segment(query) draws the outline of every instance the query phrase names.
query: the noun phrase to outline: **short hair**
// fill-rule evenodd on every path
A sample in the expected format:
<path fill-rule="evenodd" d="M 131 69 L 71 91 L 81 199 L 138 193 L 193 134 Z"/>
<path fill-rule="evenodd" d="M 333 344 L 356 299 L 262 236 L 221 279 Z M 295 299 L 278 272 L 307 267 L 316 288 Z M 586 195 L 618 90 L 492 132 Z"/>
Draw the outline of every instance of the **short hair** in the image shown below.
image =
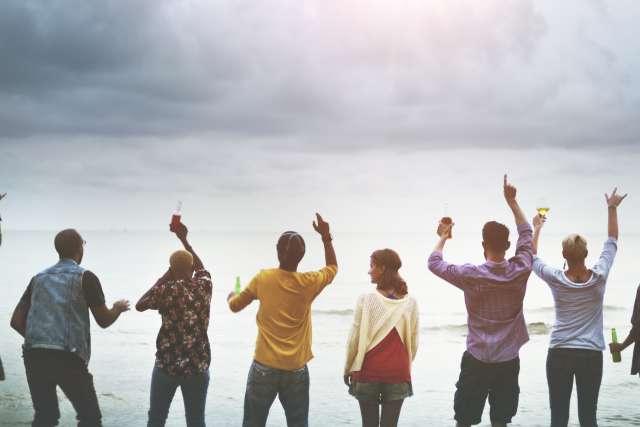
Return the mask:
<path fill-rule="evenodd" d="M 173 252 L 171 256 L 169 261 L 171 270 L 178 273 L 189 272 L 193 266 L 193 257 L 191 253 L 185 250 L 178 250 Z"/>
<path fill-rule="evenodd" d="M 81 249 L 84 242 L 79 233 L 74 229 L 66 229 L 61 231 L 55 236 L 54 243 L 55 248 L 61 259 L 62 258 L 70 258 L 76 255 Z"/>
<path fill-rule="evenodd" d="M 285 231 L 280 237 L 277 243 L 277 250 L 280 255 L 280 260 L 288 262 L 298 264 L 302 259 L 305 253 L 306 248 L 304 240 L 301 235 L 294 231 Z"/>
<path fill-rule="evenodd" d="M 584 259 L 587 255 L 587 243 L 585 238 L 580 235 L 576 234 L 571 234 L 562 241 L 563 255 L 566 259 L 579 261 Z"/>
<path fill-rule="evenodd" d="M 490 221 L 485 224 L 482 230 L 482 236 L 486 247 L 491 250 L 496 251 L 506 251 L 509 246 L 509 229 L 504 225 L 495 221 Z"/>

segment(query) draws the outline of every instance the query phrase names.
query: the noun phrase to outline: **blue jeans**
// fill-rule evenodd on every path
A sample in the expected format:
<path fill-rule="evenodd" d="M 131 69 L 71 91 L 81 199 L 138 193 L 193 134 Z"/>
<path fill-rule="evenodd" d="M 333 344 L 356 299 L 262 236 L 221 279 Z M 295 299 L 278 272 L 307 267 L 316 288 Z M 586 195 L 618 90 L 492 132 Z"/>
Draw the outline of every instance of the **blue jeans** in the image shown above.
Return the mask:
<path fill-rule="evenodd" d="M 307 366 L 294 371 L 288 371 L 267 367 L 254 361 L 250 369 L 247 382 L 244 405 L 243 427 L 265 427 L 270 408 L 277 395 L 284 409 L 288 427 L 308 427 L 309 397 L 309 375 Z"/>
<path fill-rule="evenodd" d="M 152 375 L 150 398 L 150 408 L 148 414 L 148 427 L 164 427 L 171 403 L 176 391 L 177 387 L 180 387 L 183 397 L 187 427 L 205 427 L 205 410 L 206 398 L 209 381 L 209 372 L 208 370 L 200 374 L 187 377 L 175 377 L 167 374 L 158 368 L 154 368 Z"/>

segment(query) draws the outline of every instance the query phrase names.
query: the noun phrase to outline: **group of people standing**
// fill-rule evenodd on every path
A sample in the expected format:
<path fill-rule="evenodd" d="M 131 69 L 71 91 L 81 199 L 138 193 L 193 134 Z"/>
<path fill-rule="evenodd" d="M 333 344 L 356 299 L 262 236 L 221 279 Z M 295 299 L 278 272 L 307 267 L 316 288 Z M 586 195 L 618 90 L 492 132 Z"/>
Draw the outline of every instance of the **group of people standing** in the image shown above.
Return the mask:
<path fill-rule="evenodd" d="M 516 189 L 504 178 L 503 192 L 506 202 L 513 213 L 518 234 L 514 257 L 505 258 L 510 245 L 508 227 L 494 221 L 487 222 L 482 230 L 485 264 L 454 265 L 444 261 L 443 250 L 455 223 L 449 218 L 440 219 L 437 230 L 438 241 L 427 262 L 431 272 L 463 291 L 468 315 L 467 349 L 462 356 L 454 400 L 456 426 L 478 425 L 488 398 L 492 427 L 506 426 L 516 414 L 519 398 L 519 350 L 529 339 L 523 313 L 523 300 L 532 270 L 550 286 L 555 303 L 556 320 L 551 337 L 547 366 L 552 427 L 567 426 L 570 400 L 574 379 L 577 386 L 580 426 L 597 426 L 596 412 L 605 346 L 603 331 L 603 300 L 607 277 L 616 254 L 618 233 L 617 208 L 625 197 L 615 191 L 606 197 L 608 212 L 608 237 L 596 265 L 589 269 L 585 264 L 587 253 L 586 239 L 572 234 L 561 243 L 568 268 L 559 269 L 546 265 L 537 255 L 537 245 L 546 219 L 536 214 L 530 226 L 516 199 Z M 84 241 L 78 232 L 69 228 L 57 234 L 54 243 L 60 262 L 33 277 L 12 315 L 11 326 L 24 337 L 23 357 L 35 413 L 32 426 L 56 426 L 60 415 L 55 387 L 60 387 L 75 407 L 79 426 L 101 426 L 101 416 L 92 377 L 87 368 L 91 352 L 89 310 L 100 327 L 109 327 L 130 305 L 123 299 L 108 308 L 97 276 L 81 267 Z M 318 213 L 313 225 L 324 245 L 325 267 L 315 272 L 298 272 L 298 266 L 306 251 L 303 236 L 290 230 L 281 235 L 276 245 L 279 267 L 261 270 L 240 293 L 232 292 L 226 297 L 230 311 L 239 312 L 256 299 L 260 304 L 256 317 L 258 332 L 253 362 L 249 370 L 244 400 L 243 427 L 265 426 L 271 405 L 278 396 L 290 427 L 308 426 L 309 400 L 309 371 L 306 364 L 312 359 L 311 306 L 315 298 L 333 281 L 339 269 L 329 225 Z M 398 253 L 388 248 L 371 253 L 369 274 L 375 289 L 358 297 L 348 341 L 343 378 L 349 392 L 359 403 L 363 426 L 397 426 L 404 399 L 412 395 L 411 372 L 419 341 L 419 311 L 416 299 L 409 295 L 407 284 L 399 273 L 402 263 Z M 189 243 L 187 226 L 180 224 L 170 226 L 185 248 L 170 255 L 168 269 L 135 305 L 137 311 L 157 310 L 162 317 L 151 381 L 148 426 L 164 426 L 177 387 L 182 390 L 187 426 L 204 426 L 211 353 L 208 332 L 212 287 L 211 275 Z M 640 338 L 640 312 L 634 316 L 634 328 L 623 344 L 610 346 L 612 351 L 620 351 Z"/>

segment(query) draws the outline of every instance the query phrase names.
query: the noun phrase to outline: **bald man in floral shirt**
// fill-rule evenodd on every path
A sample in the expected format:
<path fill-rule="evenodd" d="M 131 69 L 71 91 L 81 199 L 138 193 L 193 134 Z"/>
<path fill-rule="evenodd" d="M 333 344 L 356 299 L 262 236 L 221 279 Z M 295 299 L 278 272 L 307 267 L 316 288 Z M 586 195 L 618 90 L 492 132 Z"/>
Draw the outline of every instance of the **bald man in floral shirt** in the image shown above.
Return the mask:
<path fill-rule="evenodd" d="M 170 256 L 170 268 L 146 294 L 136 304 L 137 311 L 158 310 L 162 317 L 162 325 L 156 341 L 157 348 L 155 366 L 152 375 L 148 427 L 164 427 L 175 391 L 180 387 L 183 395 L 187 427 L 205 427 L 205 407 L 209 378 L 209 367 L 211 359 L 210 343 L 207 334 L 212 293 L 212 285 L 210 273 L 205 269 L 200 259 L 187 241 L 188 229 L 182 224 L 178 224 L 173 230 L 185 248 L 175 252 Z"/>

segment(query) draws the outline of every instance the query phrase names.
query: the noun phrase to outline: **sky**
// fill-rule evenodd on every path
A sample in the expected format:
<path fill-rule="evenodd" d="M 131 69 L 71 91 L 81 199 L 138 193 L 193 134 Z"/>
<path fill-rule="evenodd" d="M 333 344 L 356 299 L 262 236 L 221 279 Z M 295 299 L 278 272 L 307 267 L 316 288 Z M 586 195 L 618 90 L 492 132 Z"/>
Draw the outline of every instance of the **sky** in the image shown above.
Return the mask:
<path fill-rule="evenodd" d="M 488 219 L 511 220 L 501 196 L 502 174 L 508 173 L 528 214 L 541 203 L 552 207 L 548 227 L 558 232 L 603 229 L 606 216 L 603 193 L 616 185 L 630 196 L 623 207 L 622 229 L 640 232 L 634 221 L 640 210 L 634 196 L 640 193 L 640 39 L 635 31 L 640 18 L 640 2 L 629 0 L 506 1 L 502 0 L 342 0 L 198 1 L 156 0 L 90 2 L 7 0 L 0 5 L 0 191 L 9 193 L 0 205 L 5 230 L 94 229 L 164 229 L 177 200 L 182 200 L 184 221 L 193 228 L 226 231 L 310 230 L 314 212 L 319 211 L 340 231 L 429 231 L 441 215 L 453 216 L 458 230 L 474 232 Z"/>

